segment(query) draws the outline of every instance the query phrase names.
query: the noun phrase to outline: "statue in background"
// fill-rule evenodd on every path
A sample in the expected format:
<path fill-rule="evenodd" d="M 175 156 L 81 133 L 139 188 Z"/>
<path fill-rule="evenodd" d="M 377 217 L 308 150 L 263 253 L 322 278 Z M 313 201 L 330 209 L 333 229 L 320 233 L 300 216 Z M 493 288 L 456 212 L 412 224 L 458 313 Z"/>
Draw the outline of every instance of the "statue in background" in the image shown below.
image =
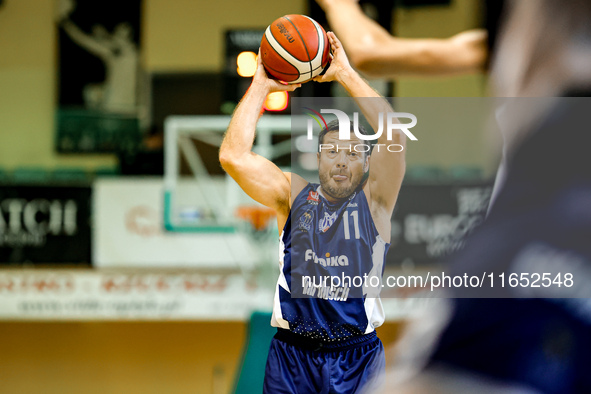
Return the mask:
<path fill-rule="evenodd" d="M 124 22 L 119 24 L 110 33 L 103 25 L 94 25 L 91 35 L 83 31 L 69 19 L 76 6 L 75 0 L 61 0 L 58 4 L 57 16 L 58 24 L 74 42 L 87 51 L 101 59 L 104 63 L 106 75 L 104 83 L 98 84 L 89 84 L 84 87 L 83 98 L 88 109 L 102 110 L 108 112 L 126 114 L 138 114 L 139 80 L 139 51 L 133 39 L 133 30 L 129 23 Z"/>

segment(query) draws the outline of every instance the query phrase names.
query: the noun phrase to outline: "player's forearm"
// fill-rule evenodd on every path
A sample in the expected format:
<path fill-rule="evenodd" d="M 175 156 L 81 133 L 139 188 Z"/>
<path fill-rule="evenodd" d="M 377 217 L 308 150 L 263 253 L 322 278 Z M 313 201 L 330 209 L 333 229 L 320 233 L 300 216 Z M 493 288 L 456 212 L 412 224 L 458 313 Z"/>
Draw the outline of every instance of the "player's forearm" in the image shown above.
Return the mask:
<path fill-rule="evenodd" d="M 387 114 L 393 111 L 389 103 L 377 92 L 353 69 L 341 71 L 337 76 L 337 80 L 347 91 L 351 97 L 353 97 L 366 119 L 374 130 L 378 130 L 380 126 L 378 122 L 380 113 L 383 114 L 382 118 L 385 123 Z"/>
<path fill-rule="evenodd" d="M 394 78 L 406 76 L 443 76 L 482 71 L 487 57 L 486 34 L 485 30 L 470 30 L 445 39 L 422 39 L 394 37 L 376 22 L 364 14 L 360 6 L 356 2 L 346 1 L 330 1 L 323 5 L 330 27 L 338 36 L 347 52 L 352 65 L 360 71 L 372 77 L 384 77 Z"/>
<path fill-rule="evenodd" d="M 472 31 L 462 33 L 453 37 L 445 39 L 408 39 L 391 37 L 388 43 L 376 48 L 365 47 L 357 58 L 356 67 L 368 75 L 375 77 L 428 76 L 442 76 L 476 72 L 483 70 L 487 55 L 486 44 L 486 33 Z"/>
<path fill-rule="evenodd" d="M 337 82 L 343 86 L 350 96 L 354 98 L 359 97 L 381 97 L 379 93 L 374 90 L 354 69 L 348 67 L 345 69 L 341 70 L 337 73 L 336 78 Z"/>
<path fill-rule="evenodd" d="M 331 2 L 325 5 L 324 9 L 331 29 L 337 34 L 354 66 L 357 67 L 358 60 L 362 59 L 365 53 L 365 48 L 375 48 L 391 38 L 390 33 L 383 28 L 376 22 L 364 14 L 361 8 L 357 3 L 349 1 Z"/>
<path fill-rule="evenodd" d="M 221 146 L 219 156 L 222 166 L 238 161 L 243 155 L 251 152 L 254 141 L 256 130 L 256 126 L 265 99 L 268 93 L 268 89 L 259 84 L 253 83 L 235 110 Z"/>
<path fill-rule="evenodd" d="M 407 76 L 432 76 L 449 74 L 455 67 L 451 64 L 454 60 L 449 41 L 444 39 L 409 39 L 390 37 L 385 44 L 378 46 L 366 46 L 358 51 L 355 66 L 366 75 L 373 77 L 388 77 L 393 78 Z"/>
<path fill-rule="evenodd" d="M 425 64 L 425 60 L 419 56 L 425 54 L 425 49 L 430 49 L 431 45 L 423 45 L 426 40 L 408 39 L 401 39 L 393 36 L 385 29 L 376 22 L 364 14 L 360 6 L 356 3 L 349 1 L 331 2 L 324 7 L 329 24 L 341 41 L 353 66 L 363 73 L 373 77 L 395 77 L 414 74 L 430 74 L 437 71 L 435 65 Z"/>

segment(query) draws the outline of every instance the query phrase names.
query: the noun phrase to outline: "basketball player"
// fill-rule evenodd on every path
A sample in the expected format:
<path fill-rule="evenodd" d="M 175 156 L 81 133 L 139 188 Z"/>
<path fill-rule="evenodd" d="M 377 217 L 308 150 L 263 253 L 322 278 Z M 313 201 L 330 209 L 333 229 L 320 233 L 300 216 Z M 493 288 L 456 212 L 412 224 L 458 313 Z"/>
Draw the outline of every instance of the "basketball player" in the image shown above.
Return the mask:
<path fill-rule="evenodd" d="M 318 154 L 320 184 L 312 184 L 295 174 L 283 172 L 270 161 L 252 152 L 256 125 L 265 97 L 272 91 L 293 90 L 301 85 L 284 85 L 267 77 L 259 57 L 257 70 L 249 89 L 234 113 L 220 150 L 220 161 L 223 167 L 253 199 L 275 210 L 281 235 L 280 274 L 276 290 L 271 324 L 279 329 L 270 346 L 265 375 L 264 393 L 349 393 L 369 389 L 380 382 L 385 365 L 383 345 L 373 330 L 384 322 L 384 315 L 379 296 L 346 297 L 342 289 L 333 297 L 297 298 L 293 274 L 318 270 L 322 261 L 340 262 L 340 268 L 350 268 L 349 272 L 382 274 L 385 255 L 389 246 L 392 214 L 405 171 L 405 151 L 394 153 L 383 149 L 365 153 L 356 153 L 352 146 L 365 143 L 351 132 L 351 140 L 339 140 L 337 123 L 331 123 L 319 134 L 319 143 L 323 147 Z M 337 81 L 348 91 L 373 129 L 378 131 L 378 113 L 392 112 L 391 106 L 352 69 L 340 41 L 329 31 L 328 36 L 333 54 L 331 64 L 325 75 L 314 78 L 318 82 Z M 405 135 L 394 129 L 391 141 L 383 132 L 377 143 L 398 144 L 405 148 Z M 325 272 L 340 276 L 339 267 L 325 265 Z M 372 169 L 364 183 L 364 175 L 370 170 L 370 156 Z"/>

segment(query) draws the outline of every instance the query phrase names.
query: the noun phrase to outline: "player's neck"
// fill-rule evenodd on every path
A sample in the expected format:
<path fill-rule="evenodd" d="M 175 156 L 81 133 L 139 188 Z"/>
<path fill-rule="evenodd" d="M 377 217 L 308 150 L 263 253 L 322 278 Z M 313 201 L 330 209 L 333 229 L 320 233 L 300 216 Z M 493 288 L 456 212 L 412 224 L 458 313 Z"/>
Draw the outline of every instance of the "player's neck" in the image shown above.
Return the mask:
<path fill-rule="evenodd" d="M 349 197 L 341 198 L 336 198 L 331 196 L 322 189 L 322 185 L 318 187 L 318 192 L 329 202 L 332 204 L 336 203 L 341 202 L 347 199 Z"/>

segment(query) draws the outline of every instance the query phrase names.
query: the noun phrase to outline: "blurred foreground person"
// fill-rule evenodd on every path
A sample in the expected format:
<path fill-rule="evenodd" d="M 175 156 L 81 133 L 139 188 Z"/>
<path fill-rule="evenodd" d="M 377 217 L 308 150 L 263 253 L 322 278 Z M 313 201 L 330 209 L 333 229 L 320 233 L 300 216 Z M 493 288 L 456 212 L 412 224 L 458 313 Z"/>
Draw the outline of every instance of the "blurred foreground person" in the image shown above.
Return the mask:
<path fill-rule="evenodd" d="M 453 300 L 439 300 L 434 314 L 410 327 L 406 338 L 400 342 L 395 367 L 390 370 L 382 393 L 487 392 L 591 393 L 591 233 L 591 156 L 588 151 L 591 141 L 587 117 L 591 107 L 591 8 L 591 2 L 584 0 L 530 0 L 510 2 L 510 14 L 493 67 L 494 86 L 499 97 L 517 97 L 507 103 L 502 121 L 506 126 L 506 172 L 497 197 L 484 224 L 468 239 L 465 249 L 451 261 L 451 275 L 494 273 L 495 276 L 517 274 L 517 286 L 490 287 L 474 292 L 452 289 Z M 541 280 L 533 284 L 533 274 L 537 274 Z"/>
<path fill-rule="evenodd" d="M 447 38 L 403 38 L 392 35 L 375 21 L 365 15 L 357 0 L 315 0 L 325 13 L 330 27 L 340 37 L 354 67 L 368 76 L 378 78 L 395 78 L 409 76 L 427 77 L 432 76 L 448 76 L 487 71 L 490 59 L 489 54 L 493 52 L 505 0 L 487 0 L 481 5 L 484 11 L 484 29 L 473 29 L 464 31 Z"/>
<path fill-rule="evenodd" d="M 481 0 L 483 11 L 484 29 L 473 29 L 464 31 L 447 38 L 403 38 L 394 36 L 375 21 L 365 15 L 357 0 L 315 0 L 324 11 L 331 28 L 340 36 L 355 68 L 367 75 L 374 78 L 425 77 L 446 77 L 481 72 L 489 72 L 495 50 L 498 45 L 498 36 L 503 24 L 507 0 Z M 506 146 L 504 146 L 490 202 L 492 206 L 498 194 L 499 187 L 504 181 L 506 166 L 505 154 Z M 515 92 L 507 91 L 508 96 L 513 96 Z M 504 140 L 505 129 L 501 128 Z"/>

